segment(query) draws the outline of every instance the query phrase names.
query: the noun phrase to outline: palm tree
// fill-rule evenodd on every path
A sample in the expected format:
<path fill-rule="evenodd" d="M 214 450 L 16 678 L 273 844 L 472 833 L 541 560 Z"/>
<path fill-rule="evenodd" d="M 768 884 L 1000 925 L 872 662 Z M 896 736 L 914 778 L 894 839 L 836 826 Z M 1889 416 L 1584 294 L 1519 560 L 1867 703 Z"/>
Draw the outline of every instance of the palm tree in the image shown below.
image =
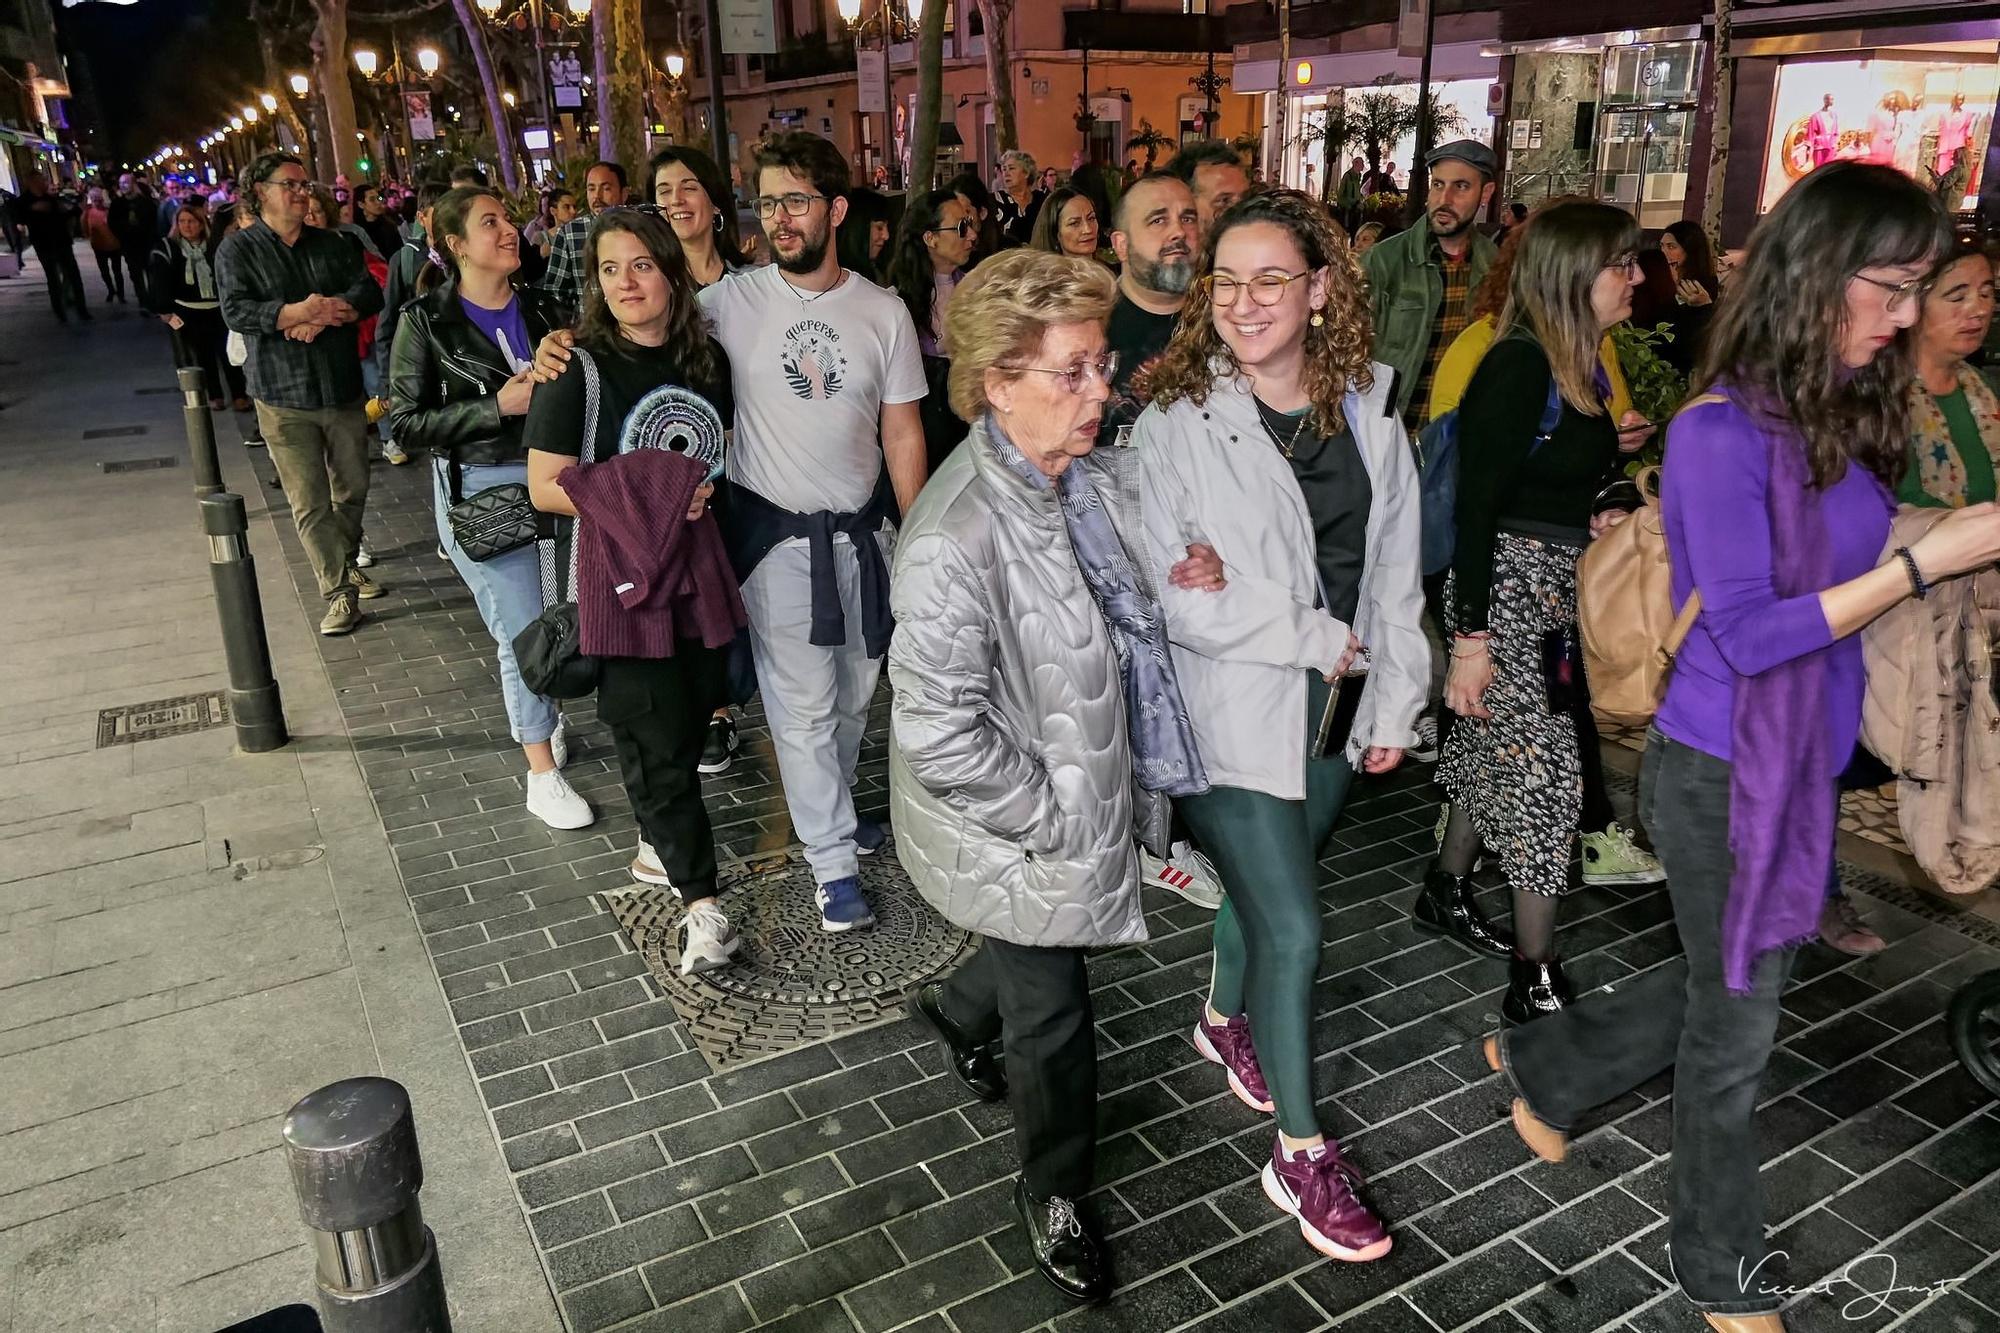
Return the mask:
<path fill-rule="evenodd" d="M 333 162 L 323 165 L 357 183 L 362 179 L 360 164 L 363 153 L 358 135 L 352 87 L 349 80 L 348 40 L 347 36 L 348 0 L 310 0 L 316 21 L 311 43 L 314 69 L 313 84 L 319 90 L 325 110 Z"/>
<path fill-rule="evenodd" d="M 472 9 L 470 0 L 452 0 L 453 7 L 474 59 L 486 108 L 488 121 L 491 125 L 502 179 L 507 190 L 512 194 L 521 188 L 513 137 L 483 25 Z"/>
<path fill-rule="evenodd" d="M 915 122 L 910 128 L 910 177 L 905 186 L 913 195 L 930 189 L 934 176 L 942 106 L 942 44 L 945 3 L 929 3 L 924 6 L 920 21 L 917 46 L 918 86 Z"/>
<path fill-rule="evenodd" d="M 1344 99 L 1330 101 L 1319 115 L 1309 114 L 1296 138 L 1302 147 L 1309 147 L 1316 142 L 1323 145 L 1322 156 L 1323 164 L 1322 203 L 1333 200 L 1337 181 L 1341 174 L 1339 160 L 1345 149 L 1359 141 L 1359 125 L 1349 116 Z"/>
<path fill-rule="evenodd" d="M 1163 149 L 1173 147 L 1173 140 L 1152 126 L 1149 119 L 1141 117 L 1138 132 L 1132 135 L 1126 146 L 1127 151 L 1144 150 L 1144 172 L 1151 172 L 1154 168 L 1158 152 Z"/>
<path fill-rule="evenodd" d="M 1015 106 L 1008 45 L 1008 26 L 1016 0 L 977 0 L 985 37 L 985 63 L 993 101 L 995 138 L 998 151 L 1005 152 L 1018 148 Z"/>
<path fill-rule="evenodd" d="M 1731 38 L 1732 0 L 1714 0 L 1714 31 L 1712 53 L 1711 116 L 1711 145 L 1701 218 L 1702 226 L 1716 255 L 1723 255 L 1724 249 L 1720 228 L 1725 180 L 1731 143 L 1730 119 L 1733 101 L 1733 59 L 1727 55 Z"/>

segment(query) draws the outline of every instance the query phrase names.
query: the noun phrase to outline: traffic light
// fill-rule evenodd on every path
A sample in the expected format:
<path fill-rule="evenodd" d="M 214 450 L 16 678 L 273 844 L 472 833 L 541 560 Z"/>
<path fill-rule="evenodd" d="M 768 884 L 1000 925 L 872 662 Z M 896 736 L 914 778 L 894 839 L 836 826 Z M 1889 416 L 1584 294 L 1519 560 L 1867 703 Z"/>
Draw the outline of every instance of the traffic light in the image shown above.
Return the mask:
<path fill-rule="evenodd" d="M 368 157 L 364 156 L 358 159 L 357 166 L 359 171 L 364 174 L 368 174 L 372 172 L 372 162 Z"/>

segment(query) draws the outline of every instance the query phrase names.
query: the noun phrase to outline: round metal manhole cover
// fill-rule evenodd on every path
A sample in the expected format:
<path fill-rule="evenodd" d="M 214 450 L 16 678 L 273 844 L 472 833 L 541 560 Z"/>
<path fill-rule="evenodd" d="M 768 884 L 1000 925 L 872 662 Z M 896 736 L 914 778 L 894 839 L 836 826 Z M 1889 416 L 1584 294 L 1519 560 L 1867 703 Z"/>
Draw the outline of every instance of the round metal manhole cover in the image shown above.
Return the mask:
<path fill-rule="evenodd" d="M 917 986 L 950 970 L 971 949 L 971 936 L 939 918 L 920 898 L 889 848 L 861 862 L 861 881 L 877 920 L 872 928 L 841 933 L 821 931 L 812 872 L 797 850 L 721 874 L 722 905 L 743 938 L 738 958 L 729 967 L 688 978 L 679 975 L 682 909 L 673 891 L 653 888 L 605 896 L 609 906 L 688 1027 L 689 1035 L 714 1066 L 755 1058 L 876 1022 L 890 1015 Z"/>

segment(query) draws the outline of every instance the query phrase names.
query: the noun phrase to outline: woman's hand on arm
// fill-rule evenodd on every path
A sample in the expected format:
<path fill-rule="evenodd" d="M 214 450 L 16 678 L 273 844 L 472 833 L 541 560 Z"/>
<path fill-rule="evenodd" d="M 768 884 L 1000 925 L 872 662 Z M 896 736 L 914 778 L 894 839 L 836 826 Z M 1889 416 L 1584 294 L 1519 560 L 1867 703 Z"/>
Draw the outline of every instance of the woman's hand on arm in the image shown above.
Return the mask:
<path fill-rule="evenodd" d="M 532 373 L 533 380 L 538 383 L 548 383 L 559 377 L 567 368 L 572 356 L 574 337 L 570 330 L 560 329 L 552 331 L 543 338 L 536 351 Z"/>

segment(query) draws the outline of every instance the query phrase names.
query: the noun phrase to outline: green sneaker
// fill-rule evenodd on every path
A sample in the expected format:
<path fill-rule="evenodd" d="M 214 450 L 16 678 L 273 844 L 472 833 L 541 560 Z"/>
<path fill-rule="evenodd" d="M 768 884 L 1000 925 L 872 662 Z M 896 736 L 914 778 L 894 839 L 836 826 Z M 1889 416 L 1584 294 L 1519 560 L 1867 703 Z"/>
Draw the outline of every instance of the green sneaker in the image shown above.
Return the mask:
<path fill-rule="evenodd" d="M 1637 847 L 1630 832 L 1614 821 L 1602 833 L 1582 834 L 1583 882 L 1590 886 L 1652 884 L 1665 880 L 1665 871 L 1657 858 Z"/>

